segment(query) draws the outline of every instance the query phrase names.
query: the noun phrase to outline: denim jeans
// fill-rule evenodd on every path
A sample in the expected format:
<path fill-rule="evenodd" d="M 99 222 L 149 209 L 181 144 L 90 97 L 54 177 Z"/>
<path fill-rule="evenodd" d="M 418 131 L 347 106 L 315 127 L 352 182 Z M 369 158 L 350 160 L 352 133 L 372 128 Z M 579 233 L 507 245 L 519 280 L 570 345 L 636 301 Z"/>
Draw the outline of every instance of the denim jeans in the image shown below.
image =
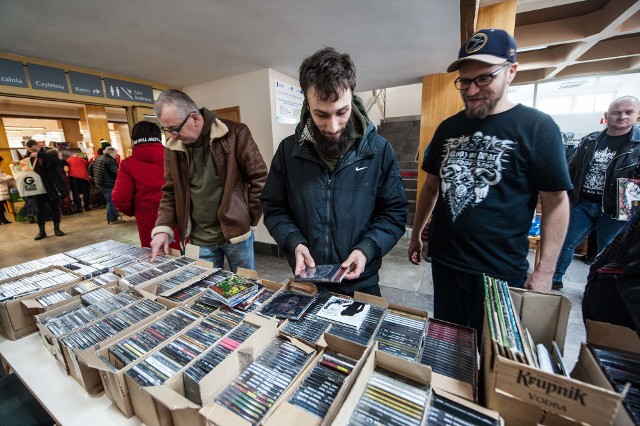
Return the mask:
<path fill-rule="evenodd" d="M 117 212 L 112 200 L 112 194 L 113 188 L 100 187 L 100 190 L 104 197 L 106 202 L 106 206 L 107 222 L 109 223 L 113 222 L 117 220 Z"/>
<path fill-rule="evenodd" d="M 602 213 L 601 204 L 580 200 L 571 206 L 570 215 L 570 221 L 566 237 L 562 248 L 560 252 L 555 272 L 553 276 L 553 281 L 561 281 L 573 258 L 575 248 L 579 244 L 586 238 L 593 229 L 596 229 L 597 243 L 597 250 L 599 254 L 614 238 L 626 222 L 612 219 L 610 215 Z"/>
<path fill-rule="evenodd" d="M 251 230 L 251 236 L 245 240 L 234 244 L 222 243 L 210 246 L 200 246 L 199 258 L 213 263 L 214 267 L 220 268 L 224 268 L 224 257 L 226 256 L 231 271 L 235 273 L 239 267 L 255 270 L 255 263 L 253 243 L 254 243 L 254 234 Z"/>

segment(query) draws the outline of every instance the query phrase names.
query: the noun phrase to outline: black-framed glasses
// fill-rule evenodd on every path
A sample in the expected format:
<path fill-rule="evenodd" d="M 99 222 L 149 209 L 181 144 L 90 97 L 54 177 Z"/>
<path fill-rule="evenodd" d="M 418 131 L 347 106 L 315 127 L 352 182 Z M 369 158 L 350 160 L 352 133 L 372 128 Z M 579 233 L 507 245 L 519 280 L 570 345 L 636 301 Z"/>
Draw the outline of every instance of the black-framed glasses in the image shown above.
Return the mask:
<path fill-rule="evenodd" d="M 173 128 L 161 127 L 161 130 L 165 132 L 165 133 L 169 133 L 171 134 L 173 133 L 178 134 L 189 118 L 193 113 L 197 113 L 197 111 L 191 111 L 185 118 L 182 122 L 177 128 Z"/>
<path fill-rule="evenodd" d="M 454 81 L 455 87 L 459 90 L 466 90 L 470 88 L 471 83 L 474 83 L 477 88 L 487 86 L 492 83 L 496 76 L 506 69 L 511 64 L 506 64 L 500 68 L 489 74 L 481 75 L 473 79 L 463 79 L 459 77 Z"/>

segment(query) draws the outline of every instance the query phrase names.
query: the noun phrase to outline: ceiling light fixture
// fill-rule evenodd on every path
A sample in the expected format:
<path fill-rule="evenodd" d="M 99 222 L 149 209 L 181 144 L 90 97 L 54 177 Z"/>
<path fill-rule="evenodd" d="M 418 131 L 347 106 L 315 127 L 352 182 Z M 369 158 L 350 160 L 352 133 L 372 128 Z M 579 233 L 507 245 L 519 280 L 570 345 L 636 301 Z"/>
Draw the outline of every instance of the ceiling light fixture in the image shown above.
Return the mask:
<path fill-rule="evenodd" d="M 5 126 L 5 129 L 16 130 L 43 130 L 47 129 L 45 127 L 29 126 Z"/>
<path fill-rule="evenodd" d="M 522 53 L 527 52 L 540 50 L 545 49 L 550 46 L 546 45 L 541 45 L 539 46 L 534 46 L 519 48 L 517 49 L 517 53 Z"/>
<path fill-rule="evenodd" d="M 562 83 L 556 88 L 559 89 L 566 89 L 575 88 L 583 85 L 587 83 L 587 81 L 583 80 L 579 81 L 574 81 Z"/>

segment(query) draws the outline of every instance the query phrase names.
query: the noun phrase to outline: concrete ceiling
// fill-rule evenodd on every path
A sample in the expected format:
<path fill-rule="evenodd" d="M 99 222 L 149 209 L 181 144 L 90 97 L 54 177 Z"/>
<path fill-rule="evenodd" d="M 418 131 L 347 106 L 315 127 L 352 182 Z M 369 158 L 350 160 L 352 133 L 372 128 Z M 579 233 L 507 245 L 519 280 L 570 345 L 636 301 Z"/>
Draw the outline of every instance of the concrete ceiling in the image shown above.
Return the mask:
<path fill-rule="evenodd" d="M 80 0 L 47 1 L 43 0 L 3 1 L 0 6 L 0 51 L 142 79 L 178 87 L 183 87 L 267 68 L 295 77 L 301 60 L 326 44 L 351 54 L 358 68 L 358 90 L 370 90 L 420 82 L 423 75 L 444 72 L 446 67 L 456 56 L 460 42 L 459 0 L 371 0 L 302 2 L 290 0 L 255 1 L 243 0 L 114 0 L 99 2 Z M 515 35 L 521 48 L 544 48 L 519 54 L 520 69 L 516 83 L 580 75 L 640 70 L 640 2 L 636 0 L 518 0 Z M 498 0 L 480 0 L 481 6 L 502 1 Z"/>

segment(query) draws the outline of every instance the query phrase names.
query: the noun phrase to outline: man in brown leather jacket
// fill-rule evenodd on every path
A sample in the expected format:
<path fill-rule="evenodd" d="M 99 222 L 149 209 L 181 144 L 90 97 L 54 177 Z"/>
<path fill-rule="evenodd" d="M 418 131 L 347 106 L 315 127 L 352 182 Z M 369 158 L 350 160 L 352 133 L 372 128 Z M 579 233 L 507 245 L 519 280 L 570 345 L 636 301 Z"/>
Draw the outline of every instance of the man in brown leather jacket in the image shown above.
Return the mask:
<path fill-rule="evenodd" d="M 211 262 L 217 267 L 223 267 L 225 256 L 231 270 L 235 272 L 239 266 L 254 270 L 253 232 L 251 228 L 257 224 L 262 214 L 260 197 L 267 175 L 267 168 L 247 126 L 243 124 L 217 118 L 215 113 L 204 108 L 199 109 L 188 95 L 177 90 L 170 89 L 162 92 L 155 103 L 154 111 L 165 133 L 170 137 L 165 146 L 165 180 L 156 225 L 152 232 L 151 246 L 154 260 L 159 253 L 168 253 L 171 240 L 178 237 L 173 235 L 173 228 L 177 223 L 182 248 L 188 236 L 191 243 L 200 247 L 200 257 Z"/>

